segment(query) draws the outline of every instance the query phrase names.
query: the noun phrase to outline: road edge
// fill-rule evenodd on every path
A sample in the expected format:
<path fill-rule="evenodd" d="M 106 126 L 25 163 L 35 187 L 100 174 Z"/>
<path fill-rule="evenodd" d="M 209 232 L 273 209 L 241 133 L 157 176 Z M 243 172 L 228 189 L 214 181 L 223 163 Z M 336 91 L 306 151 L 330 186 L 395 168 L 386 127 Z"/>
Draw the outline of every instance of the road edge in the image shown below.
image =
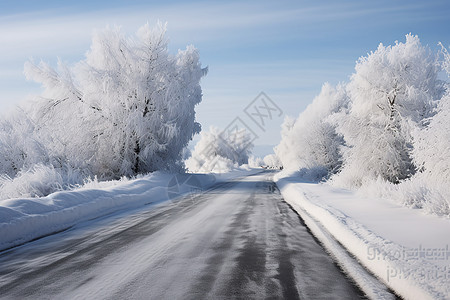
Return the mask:
<path fill-rule="evenodd" d="M 290 183 L 280 179 L 274 181 L 279 189 L 284 199 L 291 207 L 303 220 L 312 233 L 319 241 L 342 269 L 370 299 L 395 299 L 399 297 L 395 294 L 369 270 L 359 262 L 345 246 L 331 234 L 329 230 L 317 219 L 309 213 L 301 204 L 306 202 L 310 205 L 315 205 L 303 196 L 298 194 L 294 198 L 292 194 L 287 192 L 287 188 Z M 297 197 L 302 198 L 300 203 Z"/>

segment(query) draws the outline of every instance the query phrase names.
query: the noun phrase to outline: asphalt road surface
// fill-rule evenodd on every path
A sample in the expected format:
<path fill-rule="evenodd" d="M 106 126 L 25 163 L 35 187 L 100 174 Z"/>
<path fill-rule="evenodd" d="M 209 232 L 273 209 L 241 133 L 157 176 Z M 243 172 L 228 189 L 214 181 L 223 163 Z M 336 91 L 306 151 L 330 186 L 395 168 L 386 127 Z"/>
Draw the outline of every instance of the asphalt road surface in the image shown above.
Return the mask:
<path fill-rule="evenodd" d="M 266 172 L 218 184 L 205 192 L 183 197 L 155 206 L 150 206 L 86 222 L 63 232 L 0 253 L 0 298 L 5 299 L 361 299 L 365 296 L 342 272 L 309 232 L 297 215 L 283 200 L 271 178 L 271 172 Z"/>

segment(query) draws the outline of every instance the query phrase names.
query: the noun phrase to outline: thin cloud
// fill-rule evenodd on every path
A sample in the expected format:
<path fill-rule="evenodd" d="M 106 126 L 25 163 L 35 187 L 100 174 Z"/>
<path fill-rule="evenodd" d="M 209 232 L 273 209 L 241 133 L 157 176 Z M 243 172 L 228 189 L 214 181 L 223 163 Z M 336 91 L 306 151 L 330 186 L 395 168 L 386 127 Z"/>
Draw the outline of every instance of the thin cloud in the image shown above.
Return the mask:
<path fill-rule="evenodd" d="M 294 37 L 314 37 L 315 33 L 310 26 L 322 26 L 331 22 L 335 23 L 335 27 L 343 26 L 336 21 L 377 15 L 385 17 L 380 22 L 386 25 L 392 22 L 398 22 L 408 13 L 420 12 L 424 10 L 426 4 L 400 5 L 374 5 L 368 8 L 356 2 L 343 4 L 339 3 L 305 6 L 297 5 L 293 8 L 279 5 L 261 4 L 257 2 L 243 3 L 216 3 L 199 2 L 190 4 L 180 3 L 154 7 L 146 6 L 109 9 L 89 12 L 70 14 L 65 11 L 51 10 L 0 17 L 0 42 L 3 48 L 3 57 L 8 59 L 22 55 L 30 56 L 30 52 L 34 51 L 35 56 L 55 54 L 62 55 L 67 51 L 72 55 L 74 51 L 89 44 L 93 28 L 102 28 L 106 25 L 123 25 L 124 29 L 130 33 L 146 22 L 155 23 L 159 20 L 168 22 L 169 34 L 171 40 L 178 44 L 207 42 L 212 43 L 231 37 L 235 40 L 244 37 L 238 41 L 244 43 L 250 43 L 254 40 L 272 39 Z M 287 29 L 281 34 L 272 28 L 277 25 L 284 25 Z M 293 23 L 300 29 L 294 31 L 289 28 Z"/>
<path fill-rule="evenodd" d="M 396 28 L 391 24 L 398 24 L 414 17 L 414 22 L 429 20 L 431 15 L 436 19 L 447 18 L 449 11 L 448 6 L 437 11 L 429 7 L 438 7 L 439 2 L 384 1 L 380 2 L 343 1 L 314 2 L 294 1 L 290 3 L 266 1 L 213 3 L 201 2 L 116 7 L 102 10 L 89 11 L 62 9 L 46 10 L 0 17 L 0 42 L 2 46 L 0 58 L 0 78 L 11 83 L 20 77 L 25 82 L 21 74 L 24 61 L 32 57 L 54 62 L 59 55 L 64 61 L 74 62 L 80 60 L 89 47 L 93 29 L 101 29 L 108 25 L 120 25 L 130 35 L 146 22 L 153 24 L 159 20 L 168 22 L 169 47 L 174 50 L 191 43 L 200 49 L 203 63 L 210 65 L 211 72 L 205 80 L 205 89 L 215 90 L 220 85 L 247 83 L 247 88 L 258 88 L 258 81 L 271 86 L 289 89 L 297 84 L 301 86 L 308 83 L 315 84 L 320 88 L 321 83 L 344 74 L 341 80 L 346 80 L 350 72 L 341 73 L 341 70 L 352 70 L 355 60 L 366 52 L 361 50 L 361 40 L 355 47 L 355 37 L 366 37 L 366 28 Z M 371 41 L 364 49 L 373 49 L 380 41 L 380 33 L 375 41 Z M 4 90 L 11 84 L 3 84 L 0 99 L 10 91 Z M 294 57 L 305 57 L 309 63 L 293 61 Z M 288 52 L 286 62 L 279 61 Z M 388 42 L 403 38 L 395 33 L 395 39 Z M 392 38 L 383 32 L 383 38 Z M 335 58 L 349 64 L 340 64 Z M 17 72 L 7 74 L 17 67 Z M 447 34 L 441 42 L 446 43 Z M 251 58 L 251 65 L 245 62 Z M 347 37 L 352 34 L 352 40 Z"/>

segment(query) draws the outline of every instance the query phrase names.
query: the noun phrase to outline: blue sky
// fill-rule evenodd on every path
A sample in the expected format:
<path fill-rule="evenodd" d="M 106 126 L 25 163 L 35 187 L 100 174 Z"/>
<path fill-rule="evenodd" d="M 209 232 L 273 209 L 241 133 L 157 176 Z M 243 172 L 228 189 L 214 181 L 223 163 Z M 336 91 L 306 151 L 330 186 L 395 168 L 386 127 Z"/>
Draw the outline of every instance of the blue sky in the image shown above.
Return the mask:
<path fill-rule="evenodd" d="M 107 25 L 120 25 L 126 33 L 132 34 L 145 23 L 155 24 L 159 20 L 168 23 L 168 35 L 172 54 L 191 43 L 199 49 L 202 63 L 209 68 L 209 75 L 202 80 L 204 98 L 197 110 L 197 116 L 204 129 L 214 125 L 224 128 L 238 116 L 245 120 L 244 108 L 263 90 L 283 111 L 285 115 L 297 116 L 319 92 L 324 81 L 334 84 L 347 81 L 354 69 L 355 61 L 377 47 L 379 43 L 392 44 L 397 40 L 403 41 L 406 33 L 418 34 L 423 44 L 436 48 L 439 41 L 448 47 L 450 43 L 450 1 L 408 1 L 404 0 L 372 1 L 230 1 L 223 2 L 203 1 L 130 1 L 120 0 L 98 1 L 0 1 L 0 111 L 6 113 L 14 106 L 40 91 L 39 85 L 26 81 L 23 75 L 23 63 L 30 58 L 55 63 L 58 57 L 69 63 L 74 63 L 82 59 L 89 48 L 93 30 L 103 28 Z M 266 132 L 258 132 L 257 144 L 278 144 L 281 118 L 273 120 Z"/>

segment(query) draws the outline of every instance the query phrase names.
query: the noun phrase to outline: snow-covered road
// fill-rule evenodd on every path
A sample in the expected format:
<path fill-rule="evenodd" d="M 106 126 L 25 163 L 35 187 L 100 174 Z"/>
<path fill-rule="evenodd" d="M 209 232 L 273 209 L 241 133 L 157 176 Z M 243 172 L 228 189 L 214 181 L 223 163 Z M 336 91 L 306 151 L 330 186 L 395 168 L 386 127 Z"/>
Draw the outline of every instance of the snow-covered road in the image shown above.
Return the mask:
<path fill-rule="evenodd" d="M 300 219 L 283 200 L 271 178 L 273 174 L 267 171 L 262 173 L 216 184 L 213 188 L 200 194 L 181 197 L 173 201 L 83 223 L 63 232 L 0 253 L 0 297 L 8 299 L 39 298 L 66 299 L 261 299 L 265 298 L 306 299 L 359 299 L 364 294 L 352 284 L 311 235 Z"/>

